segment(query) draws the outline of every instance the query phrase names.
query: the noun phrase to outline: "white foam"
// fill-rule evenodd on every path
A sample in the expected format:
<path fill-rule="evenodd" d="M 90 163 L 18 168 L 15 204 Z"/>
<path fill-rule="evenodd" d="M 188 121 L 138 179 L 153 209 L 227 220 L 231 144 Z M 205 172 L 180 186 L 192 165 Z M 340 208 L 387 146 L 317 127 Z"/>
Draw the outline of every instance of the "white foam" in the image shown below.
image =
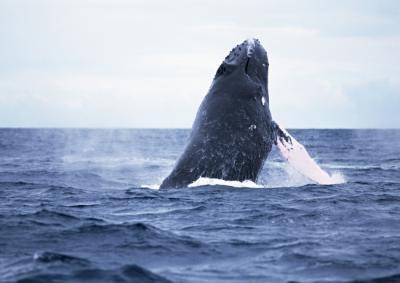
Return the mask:
<path fill-rule="evenodd" d="M 332 174 L 330 175 L 333 182 L 333 184 L 342 184 L 347 182 L 344 175 L 340 172 L 332 172 L 334 173 L 330 173 Z"/>
<path fill-rule="evenodd" d="M 141 188 L 149 189 L 154 190 L 159 190 L 160 186 L 159 184 L 155 184 L 149 185 L 143 184 L 145 185 L 141 185 Z"/>
<path fill-rule="evenodd" d="M 262 96 L 261 100 L 263 107 L 265 105 L 265 101 L 266 101 L 264 96 Z"/>
<path fill-rule="evenodd" d="M 302 173 L 298 171 L 294 168 L 290 166 L 286 166 L 282 163 L 278 163 L 281 165 L 275 165 L 282 168 L 286 172 L 286 176 L 279 174 L 272 180 L 268 180 L 268 184 L 258 184 L 250 180 L 246 180 L 242 182 L 238 181 L 230 181 L 219 179 L 213 178 L 201 177 L 194 182 L 188 185 L 188 187 L 193 188 L 201 186 L 214 186 L 218 185 L 223 186 L 227 186 L 237 188 L 269 188 L 296 187 L 300 187 L 305 185 L 310 184 L 310 179 L 305 177 Z M 345 183 L 346 181 L 343 175 L 339 172 L 333 172 L 330 176 L 331 180 L 332 180 L 331 184 L 336 184 Z M 159 190 L 161 184 L 153 184 L 149 185 L 145 184 L 140 188 L 155 190 Z"/>
<path fill-rule="evenodd" d="M 257 184 L 252 181 L 248 180 L 242 181 L 244 182 L 236 181 L 230 181 L 219 179 L 212 178 L 200 177 L 200 178 L 191 184 L 190 183 L 189 187 L 208 186 L 213 186 L 217 185 L 234 187 L 239 188 L 263 188 L 263 186 Z"/>

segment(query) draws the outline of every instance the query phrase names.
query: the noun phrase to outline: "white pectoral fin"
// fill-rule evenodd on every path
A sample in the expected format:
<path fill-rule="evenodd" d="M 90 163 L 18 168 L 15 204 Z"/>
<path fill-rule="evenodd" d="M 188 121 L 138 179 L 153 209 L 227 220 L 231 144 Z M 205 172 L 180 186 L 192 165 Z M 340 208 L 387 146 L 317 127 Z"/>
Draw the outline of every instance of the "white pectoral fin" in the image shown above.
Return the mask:
<path fill-rule="evenodd" d="M 286 130 L 275 123 L 276 129 L 276 143 L 282 155 L 288 162 L 292 167 L 305 176 L 314 181 L 320 184 L 328 185 L 329 184 L 334 184 L 336 183 L 330 175 L 322 169 L 320 167 L 310 156 L 304 146 L 301 144 L 286 131 Z"/>

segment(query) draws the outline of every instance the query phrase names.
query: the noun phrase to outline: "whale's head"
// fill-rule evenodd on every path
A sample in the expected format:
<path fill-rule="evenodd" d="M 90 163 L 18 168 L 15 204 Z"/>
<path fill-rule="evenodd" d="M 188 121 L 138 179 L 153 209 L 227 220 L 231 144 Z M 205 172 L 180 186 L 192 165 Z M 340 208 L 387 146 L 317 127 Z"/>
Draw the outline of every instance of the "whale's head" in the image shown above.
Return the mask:
<path fill-rule="evenodd" d="M 265 50 L 258 39 L 247 39 L 242 43 L 233 48 L 219 67 L 215 75 L 213 84 L 225 84 L 223 85 L 232 84 L 240 84 L 240 86 L 247 85 L 252 87 L 261 88 L 264 93 L 265 100 L 268 101 L 268 70 L 269 64 L 266 50 Z"/>

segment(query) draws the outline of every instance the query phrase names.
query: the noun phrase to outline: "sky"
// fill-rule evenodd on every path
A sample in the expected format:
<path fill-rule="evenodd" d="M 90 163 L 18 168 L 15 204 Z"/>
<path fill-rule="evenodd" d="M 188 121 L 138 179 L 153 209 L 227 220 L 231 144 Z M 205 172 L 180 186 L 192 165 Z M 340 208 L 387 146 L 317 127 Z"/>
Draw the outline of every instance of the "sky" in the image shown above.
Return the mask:
<path fill-rule="evenodd" d="M 95 0 L 0 0 L 0 127 L 106 127 L 151 128 L 190 128 L 198 108 L 209 87 L 219 65 L 230 50 L 245 39 L 254 37 L 259 39 L 268 52 L 270 109 L 273 117 L 278 123 L 287 128 L 400 128 L 400 2 L 380 0 L 315 1 L 221 0 Z"/>

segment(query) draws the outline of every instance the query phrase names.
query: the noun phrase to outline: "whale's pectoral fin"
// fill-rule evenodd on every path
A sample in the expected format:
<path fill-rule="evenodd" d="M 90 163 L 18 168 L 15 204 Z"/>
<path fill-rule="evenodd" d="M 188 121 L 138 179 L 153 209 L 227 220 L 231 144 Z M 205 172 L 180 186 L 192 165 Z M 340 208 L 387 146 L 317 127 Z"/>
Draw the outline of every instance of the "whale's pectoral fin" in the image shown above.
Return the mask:
<path fill-rule="evenodd" d="M 271 123 L 273 124 L 274 142 L 275 145 L 278 145 L 278 139 L 280 143 L 285 144 L 288 146 L 291 145 L 293 145 L 291 137 L 287 132 L 286 130 L 282 128 L 274 121 Z"/>
<path fill-rule="evenodd" d="M 305 176 L 314 181 L 320 184 L 333 184 L 335 183 L 331 176 L 328 173 L 321 169 L 319 165 L 312 159 L 303 145 L 301 144 L 294 138 L 283 128 L 279 126 L 276 122 L 273 122 L 275 143 L 279 149 L 282 155 L 288 162 L 292 167 Z"/>

